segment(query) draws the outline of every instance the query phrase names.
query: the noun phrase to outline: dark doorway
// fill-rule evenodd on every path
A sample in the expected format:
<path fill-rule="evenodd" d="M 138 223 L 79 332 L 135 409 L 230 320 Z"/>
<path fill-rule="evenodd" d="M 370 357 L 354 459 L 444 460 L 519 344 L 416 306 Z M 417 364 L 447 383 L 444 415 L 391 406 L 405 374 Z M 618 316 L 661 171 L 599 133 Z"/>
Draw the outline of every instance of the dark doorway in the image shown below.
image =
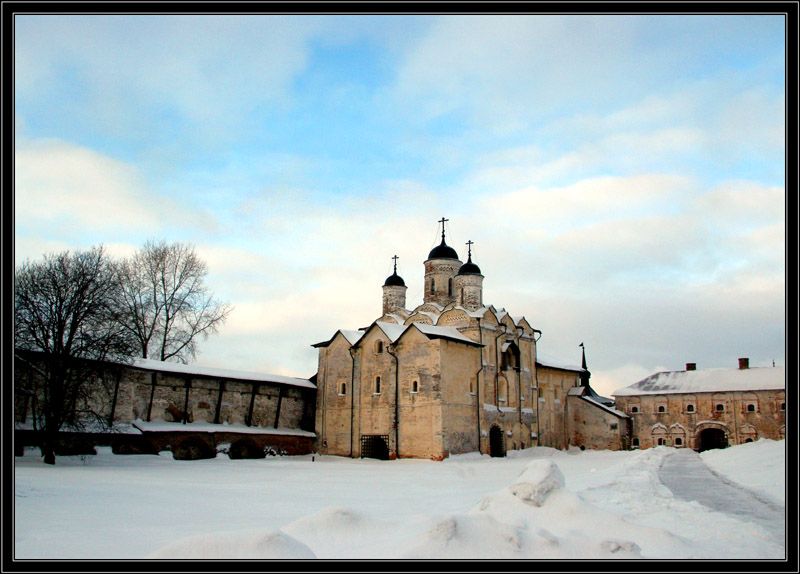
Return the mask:
<path fill-rule="evenodd" d="M 504 438 L 502 430 L 497 425 L 493 425 L 490 430 L 490 457 L 501 457 L 505 456 Z"/>
<path fill-rule="evenodd" d="M 361 435 L 361 458 L 373 458 L 381 460 L 389 460 L 388 435 Z"/>
<path fill-rule="evenodd" d="M 701 431 L 698 436 L 698 451 L 701 452 L 712 449 L 716 449 L 727 448 L 728 444 L 727 436 L 723 430 L 713 428 L 709 428 Z"/>

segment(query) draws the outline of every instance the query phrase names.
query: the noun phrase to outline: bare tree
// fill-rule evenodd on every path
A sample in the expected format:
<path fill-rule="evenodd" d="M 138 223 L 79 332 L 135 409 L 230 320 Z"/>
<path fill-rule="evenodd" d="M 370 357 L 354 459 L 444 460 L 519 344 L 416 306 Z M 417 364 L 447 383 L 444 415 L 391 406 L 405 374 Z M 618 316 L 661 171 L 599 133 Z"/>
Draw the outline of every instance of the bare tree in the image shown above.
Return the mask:
<path fill-rule="evenodd" d="M 131 354 L 131 339 L 119 323 L 119 310 L 116 304 L 117 279 L 101 245 L 89 251 L 46 255 L 41 262 L 26 261 L 15 273 L 15 342 L 16 358 L 33 372 L 31 376 L 25 378 L 27 388 L 20 390 L 29 394 L 35 402 L 34 428 L 43 432 L 42 454 L 46 463 L 55 464 L 54 447 L 58 432 L 65 426 L 79 431 L 85 424 L 103 422 L 102 415 L 92 409 L 98 376 L 102 375 L 107 360 L 119 361 Z"/>
<path fill-rule="evenodd" d="M 122 323 L 126 329 L 138 342 L 139 356 L 163 361 L 174 360 L 185 364 L 195 357 L 197 349 L 197 341 L 217 332 L 233 309 L 229 304 L 215 300 L 204 281 L 208 273 L 206 263 L 199 258 L 191 244 L 179 242 L 172 243 L 148 241 L 141 250 L 131 258 L 121 262 L 119 267 L 121 279 L 120 300 L 125 310 Z"/>

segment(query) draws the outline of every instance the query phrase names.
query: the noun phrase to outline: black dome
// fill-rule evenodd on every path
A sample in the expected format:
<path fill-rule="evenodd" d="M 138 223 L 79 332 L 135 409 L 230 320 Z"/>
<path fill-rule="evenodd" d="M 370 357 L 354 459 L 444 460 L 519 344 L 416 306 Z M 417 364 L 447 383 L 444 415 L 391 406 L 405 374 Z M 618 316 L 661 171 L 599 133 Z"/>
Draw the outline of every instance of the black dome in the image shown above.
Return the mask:
<path fill-rule="evenodd" d="M 451 247 L 447 245 L 443 239 L 441 244 L 434 248 L 429 254 L 428 259 L 453 259 L 458 260 L 458 256 L 455 250 Z"/>
<path fill-rule="evenodd" d="M 472 262 L 470 257 L 466 263 L 461 266 L 457 274 L 460 275 L 481 275 L 481 271 L 477 265 Z"/>
<path fill-rule="evenodd" d="M 406 286 L 403 279 L 395 272 L 385 280 L 384 286 Z"/>

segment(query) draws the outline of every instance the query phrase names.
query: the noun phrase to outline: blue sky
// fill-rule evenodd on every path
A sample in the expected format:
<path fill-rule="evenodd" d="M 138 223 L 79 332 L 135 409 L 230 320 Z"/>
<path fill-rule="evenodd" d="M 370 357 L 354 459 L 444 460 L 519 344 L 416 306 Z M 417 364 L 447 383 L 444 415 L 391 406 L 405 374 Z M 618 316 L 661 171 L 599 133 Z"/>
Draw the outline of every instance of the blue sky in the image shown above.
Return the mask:
<path fill-rule="evenodd" d="M 17 264 L 50 252 L 105 244 L 114 255 L 127 255 L 151 238 L 193 242 L 210 266 L 210 284 L 236 309 L 220 334 L 200 345 L 199 364 L 310 377 L 317 370 L 313 345 L 338 330 L 369 325 L 380 314 L 381 286 L 397 253 L 412 308 L 422 300 L 422 263 L 437 240 L 437 219 L 449 217 L 448 240 L 465 259 L 465 241 L 474 240 L 474 258 L 485 274 L 484 301 L 526 318 L 543 333 L 541 352 L 575 361 L 584 341 L 595 385 L 607 393 L 660 370 L 697 362 L 699 368 L 736 367 L 738 357 L 749 356 L 752 365 L 783 364 L 785 349 L 785 21 L 779 15 L 637 16 L 511 16 L 15 15 L 15 256 Z"/>

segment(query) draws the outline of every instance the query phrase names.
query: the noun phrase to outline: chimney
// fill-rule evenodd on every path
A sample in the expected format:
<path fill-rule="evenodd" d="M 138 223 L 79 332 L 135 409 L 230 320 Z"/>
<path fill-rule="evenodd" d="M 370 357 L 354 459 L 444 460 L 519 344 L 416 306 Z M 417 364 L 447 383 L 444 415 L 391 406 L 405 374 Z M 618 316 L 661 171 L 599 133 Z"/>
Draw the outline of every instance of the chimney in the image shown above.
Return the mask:
<path fill-rule="evenodd" d="M 749 358 L 740 358 L 738 359 L 739 363 L 739 369 L 741 370 L 748 369 L 749 367 Z"/>
<path fill-rule="evenodd" d="M 686 371 L 692 371 L 696 370 L 696 363 L 686 363 Z"/>

